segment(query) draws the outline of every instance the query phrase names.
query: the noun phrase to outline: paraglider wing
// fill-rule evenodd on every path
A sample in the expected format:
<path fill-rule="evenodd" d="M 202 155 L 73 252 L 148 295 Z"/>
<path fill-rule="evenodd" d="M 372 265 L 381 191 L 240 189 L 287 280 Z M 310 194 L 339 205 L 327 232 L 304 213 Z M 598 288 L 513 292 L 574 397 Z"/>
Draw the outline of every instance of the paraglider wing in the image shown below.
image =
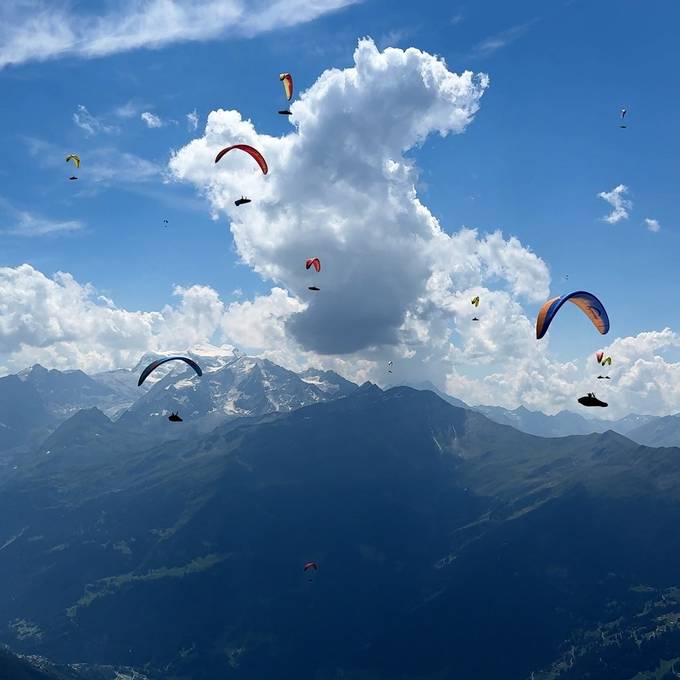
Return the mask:
<path fill-rule="evenodd" d="M 71 154 L 66 157 L 66 162 L 72 161 L 77 168 L 81 167 L 80 166 L 80 157 L 75 154 Z"/>
<path fill-rule="evenodd" d="M 247 153 L 257 162 L 264 175 L 268 174 L 268 166 L 264 158 L 260 152 L 252 146 L 244 144 L 236 144 L 223 149 L 215 156 L 215 163 L 217 163 L 230 151 L 234 149 L 238 149 Z"/>
<path fill-rule="evenodd" d="M 568 301 L 578 306 L 586 315 L 601 334 L 605 334 L 609 331 L 610 325 L 607 313 L 601 302 L 591 293 L 584 291 L 577 291 L 548 300 L 539 311 L 536 322 L 536 336 L 538 340 L 544 336 L 555 316 L 564 303 Z"/>
<path fill-rule="evenodd" d="M 168 362 L 178 360 L 183 361 L 189 365 L 197 374 L 198 376 L 202 376 L 202 370 L 198 364 L 190 358 L 181 356 L 174 356 L 156 360 L 148 365 L 142 372 L 138 381 L 138 386 L 141 386 L 149 375 L 160 366 Z"/>
<path fill-rule="evenodd" d="M 599 365 L 601 363 L 604 356 L 604 352 L 602 351 L 598 351 L 596 354 L 596 359 Z"/>
<path fill-rule="evenodd" d="M 293 96 L 293 80 L 291 74 L 287 73 L 281 73 L 279 77 L 283 85 L 287 100 L 290 101 Z"/>
<path fill-rule="evenodd" d="M 602 366 L 609 365 L 611 365 L 612 361 L 611 357 L 606 357 L 602 362 Z"/>
<path fill-rule="evenodd" d="M 314 268 L 317 273 L 320 272 L 321 267 L 320 260 L 317 258 L 306 259 L 306 264 L 305 266 L 308 271 L 311 267 L 315 267 Z"/>
<path fill-rule="evenodd" d="M 318 571 L 318 564 L 315 562 L 306 562 L 304 566 L 304 572 L 310 571 L 311 570 Z"/>
<path fill-rule="evenodd" d="M 479 296 L 475 296 L 471 301 L 471 304 L 478 308 L 480 300 Z"/>

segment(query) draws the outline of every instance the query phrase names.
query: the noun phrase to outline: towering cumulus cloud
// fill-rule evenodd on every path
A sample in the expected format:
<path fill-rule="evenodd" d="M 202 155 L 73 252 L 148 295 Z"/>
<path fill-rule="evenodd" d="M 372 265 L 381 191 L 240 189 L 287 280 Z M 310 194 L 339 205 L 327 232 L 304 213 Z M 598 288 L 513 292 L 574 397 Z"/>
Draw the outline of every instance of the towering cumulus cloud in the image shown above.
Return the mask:
<path fill-rule="evenodd" d="M 427 325 L 436 308 L 452 311 L 450 295 L 472 285 L 481 285 L 485 277 L 497 277 L 508 285 L 511 293 L 542 296 L 547 292 L 548 276 L 544 263 L 513 239 L 506 241 L 499 235 L 480 241 L 471 229 L 449 237 L 418 197 L 415 188 L 418 170 L 405 153 L 423 143 L 430 134 L 462 133 L 474 118 L 489 80 L 485 74 L 452 73 L 442 60 L 416 49 L 377 49 L 372 40 L 366 38 L 358 43 L 352 68 L 327 70 L 291 107 L 295 131 L 279 139 L 260 133 L 236 111 L 214 110 L 208 118 L 204 136 L 191 142 L 175 154 L 169 165 L 177 178 L 191 182 L 208 198 L 216 215 L 227 215 L 240 257 L 265 278 L 276 282 L 307 305 L 288 319 L 288 330 L 303 348 L 324 354 L 344 354 L 398 343 L 404 331 L 413 330 L 416 318 Z M 265 178 L 246 154 L 229 154 L 216 167 L 212 161 L 219 148 L 236 143 L 248 143 L 263 152 L 271 172 Z M 304 270 L 307 257 L 320 257 L 323 267 L 321 274 Z M 254 200 L 247 208 L 237 208 L 233 202 L 243 194 Z M 306 287 L 313 284 L 322 289 L 315 297 Z"/>

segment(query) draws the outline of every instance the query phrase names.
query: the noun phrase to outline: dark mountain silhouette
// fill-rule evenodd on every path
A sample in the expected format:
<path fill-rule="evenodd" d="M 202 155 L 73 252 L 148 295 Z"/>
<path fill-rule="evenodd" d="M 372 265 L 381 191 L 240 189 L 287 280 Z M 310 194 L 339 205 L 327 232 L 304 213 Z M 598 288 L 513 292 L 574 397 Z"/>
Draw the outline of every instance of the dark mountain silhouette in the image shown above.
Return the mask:
<path fill-rule="evenodd" d="M 84 439 L 75 421 L 55 434 L 64 453 L 58 459 L 46 456 L 0 483 L 1 638 L 19 650 L 41 653 L 62 663 L 122 664 L 146 668 L 150 677 L 253 680 L 265 677 L 287 678 L 399 680 L 490 678 L 630 677 L 658 667 L 680 632 L 680 589 L 680 450 L 645 448 L 613 432 L 546 440 L 494 423 L 481 414 L 449 405 L 430 392 L 398 387 L 385 392 L 367 382 L 347 397 L 282 413 L 235 420 L 202 437 L 155 444 L 131 439 L 111 453 L 117 426 L 94 412 L 82 414 L 82 427 L 94 436 Z M 630 641 L 640 639 L 619 662 L 604 640 Z M 301 569 L 308 560 L 320 565 L 311 584 Z"/>

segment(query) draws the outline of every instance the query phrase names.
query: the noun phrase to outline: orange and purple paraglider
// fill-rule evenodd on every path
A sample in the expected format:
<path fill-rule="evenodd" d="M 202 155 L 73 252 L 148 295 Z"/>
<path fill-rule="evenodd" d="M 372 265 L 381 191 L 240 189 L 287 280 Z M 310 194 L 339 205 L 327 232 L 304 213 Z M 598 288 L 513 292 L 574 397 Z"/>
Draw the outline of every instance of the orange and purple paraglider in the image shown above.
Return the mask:
<path fill-rule="evenodd" d="M 610 324 L 607 312 L 600 300 L 591 293 L 584 291 L 576 291 L 565 295 L 552 298 L 543 305 L 538 314 L 536 322 L 536 336 L 538 340 L 544 336 L 557 313 L 566 301 L 571 302 L 580 308 L 601 334 L 606 334 L 609 330 Z"/>

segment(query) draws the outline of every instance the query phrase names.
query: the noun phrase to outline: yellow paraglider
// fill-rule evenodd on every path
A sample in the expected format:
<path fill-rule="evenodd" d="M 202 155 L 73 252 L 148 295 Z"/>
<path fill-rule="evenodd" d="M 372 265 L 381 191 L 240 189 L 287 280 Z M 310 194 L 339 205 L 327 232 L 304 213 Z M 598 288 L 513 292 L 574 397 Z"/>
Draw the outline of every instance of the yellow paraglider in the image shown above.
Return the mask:
<path fill-rule="evenodd" d="M 65 159 L 67 163 L 72 161 L 74 165 L 78 168 L 80 167 L 80 158 L 78 155 L 74 154 L 70 154 Z M 77 180 L 78 178 L 77 176 L 73 175 L 68 179 L 71 180 Z"/>
<path fill-rule="evenodd" d="M 480 301 L 480 300 L 479 296 L 475 296 L 471 301 L 471 304 L 478 308 Z"/>

